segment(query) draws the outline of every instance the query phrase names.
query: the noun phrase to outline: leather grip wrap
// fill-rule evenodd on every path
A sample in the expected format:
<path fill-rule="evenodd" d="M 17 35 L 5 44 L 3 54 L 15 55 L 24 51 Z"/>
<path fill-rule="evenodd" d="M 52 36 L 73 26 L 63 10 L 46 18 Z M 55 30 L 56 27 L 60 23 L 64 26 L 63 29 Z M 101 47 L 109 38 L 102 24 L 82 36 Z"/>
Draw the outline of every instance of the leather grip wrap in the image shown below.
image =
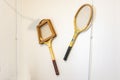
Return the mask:
<path fill-rule="evenodd" d="M 55 60 L 52 60 L 55 71 L 56 75 L 59 75 L 59 71 Z"/>

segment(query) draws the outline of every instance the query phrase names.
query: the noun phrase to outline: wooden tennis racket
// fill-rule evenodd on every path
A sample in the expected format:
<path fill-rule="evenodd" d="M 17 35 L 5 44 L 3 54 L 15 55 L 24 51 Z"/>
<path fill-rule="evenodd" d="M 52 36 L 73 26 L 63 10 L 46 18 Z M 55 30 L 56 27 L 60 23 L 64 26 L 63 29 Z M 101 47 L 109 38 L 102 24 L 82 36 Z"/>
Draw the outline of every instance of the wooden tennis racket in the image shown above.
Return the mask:
<path fill-rule="evenodd" d="M 66 61 L 71 50 L 74 44 L 76 39 L 77 39 L 77 37 L 81 32 L 86 31 L 89 27 L 92 20 L 93 14 L 93 7 L 89 4 L 85 4 L 81 6 L 78 10 L 74 17 L 74 34 L 72 39 L 70 43 L 68 48 L 64 57 L 65 62 Z"/>
<path fill-rule="evenodd" d="M 55 39 L 56 35 L 56 34 L 52 24 L 50 20 L 51 19 L 43 19 L 43 21 L 42 19 L 37 27 L 38 37 L 38 39 L 40 44 L 46 44 L 48 46 L 52 60 L 55 71 L 56 75 L 59 75 L 59 71 L 57 66 L 54 54 L 52 47 L 52 41 L 54 37 Z"/>

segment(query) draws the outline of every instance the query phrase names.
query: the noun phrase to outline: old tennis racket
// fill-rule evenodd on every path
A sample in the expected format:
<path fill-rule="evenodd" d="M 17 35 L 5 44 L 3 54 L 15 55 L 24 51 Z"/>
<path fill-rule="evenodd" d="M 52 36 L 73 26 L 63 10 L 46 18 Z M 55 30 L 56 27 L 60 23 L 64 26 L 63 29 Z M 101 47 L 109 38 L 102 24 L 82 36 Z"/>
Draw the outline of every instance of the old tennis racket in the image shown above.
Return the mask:
<path fill-rule="evenodd" d="M 89 4 L 85 4 L 81 6 L 78 10 L 74 17 L 74 34 L 72 39 L 70 43 L 66 53 L 64 57 L 65 62 L 66 61 L 71 50 L 74 44 L 77 37 L 81 32 L 86 31 L 89 27 L 92 20 L 93 14 L 93 7 Z"/>
<path fill-rule="evenodd" d="M 56 38 L 56 34 L 52 24 L 50 20 L 51 19 L 45 19 L 41 20 L 41 21 L 37 27 L 38 37 L 40 45 L 41 44 L 46 44 L 49 48 L 49 49 L 51 56 L 53 64 L 55 71 L 56 75 L 59 75 L 58 67 L 57 66 L 54 54 L 52 47 L 52 41 L 55 36 Z"/>

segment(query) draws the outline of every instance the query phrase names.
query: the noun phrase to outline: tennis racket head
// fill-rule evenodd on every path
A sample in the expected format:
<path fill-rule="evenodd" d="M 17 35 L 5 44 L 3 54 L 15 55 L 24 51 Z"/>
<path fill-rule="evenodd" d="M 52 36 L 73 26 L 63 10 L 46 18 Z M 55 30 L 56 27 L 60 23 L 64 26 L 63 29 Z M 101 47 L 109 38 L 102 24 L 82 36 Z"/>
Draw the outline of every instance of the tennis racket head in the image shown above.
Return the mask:
<path fill-rule="evenodd" d="M 54 38 L 55 36 L 56 38 L 56 33 L 54 29 L 50 19 L 44 19 L 42 20 L 41 20 L 37 27 L 38 37 L 39 43 L 42 44 L 45 42 L 49 41 L 49 40 Z"/>
<path fill-rule="evenodd" d="M 88 29 L 90 24 L 92 20 L 93 14 L 93 7 L 89 4 L 85 4 L 81 6 L 78 10 L 76 14 L 75 13 L 74 22 L 75 30 L 79 31 L 77 32 L 79 33 L 83 31 Z"/>

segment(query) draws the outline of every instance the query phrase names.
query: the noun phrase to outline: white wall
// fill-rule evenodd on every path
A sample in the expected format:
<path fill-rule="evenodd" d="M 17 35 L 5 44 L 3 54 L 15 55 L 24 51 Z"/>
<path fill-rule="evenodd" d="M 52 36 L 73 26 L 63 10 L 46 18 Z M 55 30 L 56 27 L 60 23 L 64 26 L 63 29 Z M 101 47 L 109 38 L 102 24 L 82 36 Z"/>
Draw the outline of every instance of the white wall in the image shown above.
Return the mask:
<path fill-rule="evenodd" d="M 120 48 L 120 43 L 119 41 L 120 39 L 118 35 L 120 33 L 119 30 L 120 22 L 119 24 L 120 13 L 119 9 L 120 7 L 119 3 L 120 1 L 118 0 L 93 0 L 93 6 L 94 4 L 96 14 L 95 15 L 95 19 L 93 23 L 92 40 L 90 41 L 91 36 L 91 28 L 87 31 L 79 35 L 67 61 L 65 63 L 63 60 L 65 53 L 73 34 L 74 28 L 73 24 L 73 20 L 75 13 L 80 6 L 84 3 L 89 2 L 87 3 L 92 3 L 92 1 L 88 0 L 72 0 L 71 1 L 63 0 L 17 0 L 17 21 L 16 23 L 15 21 L 16 17 L 14 10 L 11 10 L 7 5 L 6 6 L 3 1 L 0 2 L 0 6 L 3 5 L 1 8 L 2 14 L 0 13 L 1 18 L 0 21 L 4 22 L 4 23 L 0 23 L 1 26 L 0 29 L 2 33 L 0 36 L 4 36 L 4 37 L 0 43 L 2 44 L 0 47 L 0 59 L 0 68 L 1 68 L 0 77 L 1 75 L 0 80 L 6 80 L 5 77 L 9 80 L 15 80 L 9 78 L 14 78 L 8 75 L 15 75 L 16 70 L 12 70 L 15 66 L 16 57 L 15 59 L 16 51 L 16 45 L 15 47 L 16 42 L 14 38 L 15 38 L 16 34 L 16 30 L 15 28 L 17 23 L 17 34 L 18 38 L 17 45 L 18 43 L 17 50 L 17 54 L 18 76 L 18 80 L 73 80 L 88 80 L 88 76 L 90 73 L 90 77 L 91 76 L 89 80 L 120 80 L 119 73 L 120 75 L 120 67 L 119 60 L 120 54 L 119 46 Z M 57 37 L 53 40 L 53 48 L 56 58 L 59 70 L 60 70 L 60 75 L 58 76 L 55 75 L 49 52 L 49 51 L 46 45 L 42 45 L 38 44 L 37 32 L 36 31 L 36 25 L 44 18 L 50 18 L 52 22 L 57 33 Z M 9 3 L 14 7 L 15 7 L 15 1 L 11 2 L 13 1 L 8 0 Z M 2 62 L 4 65 L 9 64 L 13 64 L 14 62 L 14 65 L 7 67 L 2 67 L 3 66 Z M 91 65 L 91 71 L 89 74 L 89 60 L 93 61 L 90 61 Z M 10 15 L 6 15 L 4 9 L 5 11 L 4 6 L 6 7 L 7 13 L 12 14 Z M 4 40 L 8 40 L 8 38 L 7 34 L 11 37 L 9 37 L 11 40 L 11 44 L 10 42 Z M 8 32 L 5 27 L 2 26 L 5 26 L 11 30 L 11 32 Z M 10 18 L 7 20 L 8 24 L 4 24 L 6 21 L 7 18 Z M 9 33 L 13 32 L 14 37 Z M 10 26 L 8 27 L 8 25 L 12 25 L 12 29 Z M 90 46 L 91 46 L 92 47 L 90 53 Z M 11 73 L 7 72 L 8 70 L 12 72 Z M 10 16 L 13 14 L 12 19 Z M 13 55 L 9 55 L 10 52 Z M 1 58 L 1 55 L 5 57 Z M 89 58 L 89 53 L 90 54 L 90 60 Z M 90 42 L 93 43 L 90 45 Z M 4 72 L 1 71 L 4 70 Z M 2 20 L 5 19 L 4 21 Z M 4 45 L 5 47 L 2 46 Z M 13 47 L 10 46 L 12 45 Z M 8 57 L 10 58 L 5 58 Z"/>
<path fill-rule="evenodd" d="M 16 80 L 16 14 L 12 8 L 11 6 L 8 6 L 10 5 L 5 2 L 7 1 L 0 0 L 0 80 Z M 17 2 L 14 0 L 9 0 L 10 4 L 14 7 L 17 5 L 15 3 Z"/>
<path fill-rule="evenodd" d="M 120 34 L 119 30 L 120 22 L 119 24 L 120 18 L 120 10 L 118 10 L 120 7 L 119 3 L 120 1 L 118 0 L 94 0 L 94 4 L 96 8 L 96 19 L 94 23 L 93 40 L 93 80 L 119 80 L 120 78 L 119 76 L 120 72 L 120 63 L 119 65 L 120 57 L 120 49 L 119 51 L 120 43 L 120 39 L 119 34 Z"/>
<path fill-rule="evenodd" d="M 76 0 L 72 1 L 68 1 L 60 0 L 62 1 L 51 0 L 53 1 L 45 0 L 35 0 L 37 1 L 32 0 L 32 1 L 31 1 L 26 0 L 22 1 L 22 12 L 24 16 L 27 16 L 27 18 L 22 17 L 22 26 L 20 27 L 21 31 L 22 41 L 21 41 L 23 45 L 22 46 L 22 53 L 24 58 L 23 65 L 25 66 L 22 74 L 24 74 L 28 76 L 24 76 L 22 80 L 27 80 L 25 79 L 32 80 L 49 80 L 47 79 L 56 80 L 75 80 L 79 79 L 86 80 L 88 79 L 88 68 L 89 56 L 90 36 L 90 30 L 79 36 L 77 41 L 73 48 L 69 57 L 68 61 L 66 62 L 63 61 L 63 56 L 64 58 L 65 53 L 70 41 L 72 38 L 74 30 L 73 21 L 75 13 L 81 5 L 88 1 L 82 1 Z M 36 26 L 42 18 L 50 18 L 54 26 L 57 33 L 57 37 L 53 40 L 53 47 L 57 62 L 59 70 L 60 70 L 60 75 L 58 76 L 56 76 L 54 71 L 48 47 L 46 45 L 42 45 L 38 44 L 38 39 L 36 30 Z"/>

